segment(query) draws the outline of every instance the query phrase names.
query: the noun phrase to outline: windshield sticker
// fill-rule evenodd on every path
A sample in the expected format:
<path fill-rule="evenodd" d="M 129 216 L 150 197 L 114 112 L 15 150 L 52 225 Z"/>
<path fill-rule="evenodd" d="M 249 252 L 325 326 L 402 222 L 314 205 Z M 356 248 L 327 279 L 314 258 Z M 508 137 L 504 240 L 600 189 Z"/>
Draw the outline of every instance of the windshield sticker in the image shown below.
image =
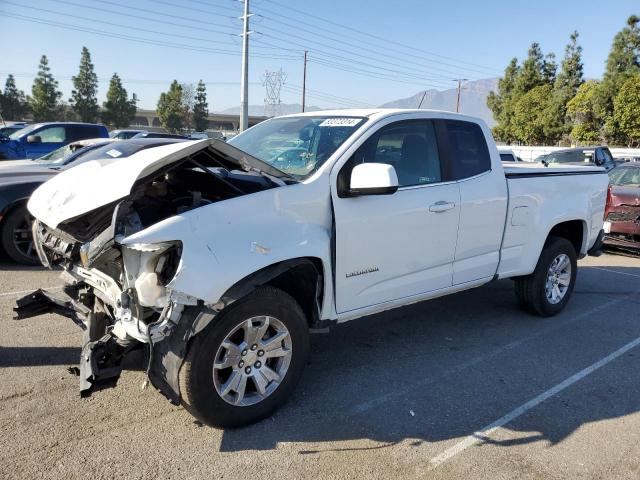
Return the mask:
<path fill-rule="evenodd" d="M 319 124 L 320 127 L 353 127 L 357 125 L 357 124 L 361 122 L 361 118 L 328 118 Z"/>
<path fill-rule="evenodd" d="M 108 151 L 107 150 L 106 154 L 113 158 L 116 158 L 122 155 L 122 152 L 119 151 L 115 149 L 112 149 Z"/>

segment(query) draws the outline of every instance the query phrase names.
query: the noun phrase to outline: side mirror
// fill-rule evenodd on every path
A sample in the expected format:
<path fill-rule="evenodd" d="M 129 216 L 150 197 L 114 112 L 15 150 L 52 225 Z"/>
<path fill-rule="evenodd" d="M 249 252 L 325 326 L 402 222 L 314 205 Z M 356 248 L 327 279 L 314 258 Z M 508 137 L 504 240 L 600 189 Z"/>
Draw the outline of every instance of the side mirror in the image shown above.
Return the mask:
<path fill-rule="evenodd" d="M 42 143 L 41 137 L 38 135 L 31 135 L 27 136 L 27 143 L 32 144 L 38 144 Z"/>
<path fill-rule="evenodd" d="M 350 196 L 377 195 L 381 195 L 392 194 L 396 192 L 399 186 L 396 172 L 393 166 L 386 164 L 368 163 L 364 163 L 355 166 L 351 172 L 350 187 Z"/>

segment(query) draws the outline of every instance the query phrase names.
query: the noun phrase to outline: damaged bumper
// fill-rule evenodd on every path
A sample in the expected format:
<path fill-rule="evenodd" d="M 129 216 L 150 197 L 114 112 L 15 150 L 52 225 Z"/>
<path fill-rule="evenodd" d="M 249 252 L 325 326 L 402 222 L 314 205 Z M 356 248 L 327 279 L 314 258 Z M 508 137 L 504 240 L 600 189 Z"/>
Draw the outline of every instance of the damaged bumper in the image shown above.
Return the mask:
<path fill-rule="evenodd" d="M 197 318 L 202 318 L 205 307 L 194 298 L 166 287 L 167 267 L 177 263 L 174 243 L 126 246 L 115 243 L 108 249 L 103 249 L 107 260 L 101 264 L 109 274 L 92 265 L 102 253 L 89 258 L 81 254 L 85 246 L 35 221 L 34 232 L 39 255 L 46 266 L 61 266 L 64 285 L 61 291 L 39 289 L 17 300 L 14 318 L 19 320 L 50 313 L 55 313 L 69 318 L 85 332 L 79 371 L 81 396 L 87 396 L 97 389 L 114 386 L 122 370 L 122 359 L 132 351 L 141 348 L 149 349 L 147 372 L 152 384 L 175 403 L 179 403 L 178 373 L 185 355 L 188 341 L 195 331 Z M 169 275 L 176 274 L 174 269 L 169 271 Z"/>

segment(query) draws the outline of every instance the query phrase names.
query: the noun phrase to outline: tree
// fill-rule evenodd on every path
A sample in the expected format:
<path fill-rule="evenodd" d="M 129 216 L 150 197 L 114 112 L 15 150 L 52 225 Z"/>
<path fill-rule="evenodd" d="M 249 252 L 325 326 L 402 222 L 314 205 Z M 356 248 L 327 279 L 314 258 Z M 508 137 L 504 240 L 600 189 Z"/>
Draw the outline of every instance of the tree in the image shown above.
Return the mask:
<path fill-rule="evenodd" d="M 208 126 L 208 107 L 206 89 L 204 82 L 201 79 L 198 83 L 195 96 L 195 103 L 193 109 L 193 121 L 195 130 L 200 132 L 206 130 Z"/>
<path fill-rule="evenodd" d="M 626 27 L 616 34 L 607 60 L 601 93 L 602 100 L 605 110 L 605 136 L 612 141 L 620 141 L 620 133 L 614 117 L 614 100 L 623 84 L 631 77 L 640 72 L 640 17 L 633 15 L 628 18 Z"/>
<path fill-rule="evenodd" d="M 195 104 L 196 87 L 192 84 L 181 84 L 182 92 L 182 98 L 181 100 L 184 112 L 184 127 L 189 131 L 191 131 L 193 127 L 193 111 Z"/>
<path fill-rule="evenodd" d="M 135 92 L 130 100 L 126 90 L 123 86 L 120 78 L 115 72 L 110 80 L 109 88 L 107 93 L 106 100 L 103 104 L 103 109 L 101 115 L 103 123 L 116 128 L 128 127 L 135 118 L 137 99 Z"/>
<path fill-rule="evenodd" d="M 517 138 L 531 145 L 537 145 L 548 143 L 549 131 L 548 132 L 549 118 L 552 108 L 552 99 L 553 87 L 547 83 L 533 88 L 521 97 L 515 105 L 512 122 L 514 132 Z"/>
<path fill-rule="evenodd" d="M 571 131 L 572 125 L 567 116 L 567 104 L 576 94 L 580 86 L 584 81 L 583 77 L 582 48 L 577 42 L 579 35 L 575 30 L 571 35 L 569 44 L 565 47 L 565 54 L 561 64 L 560 71 L 555 78 L 554 85 L 553 99 L 550 114 L 548 130 L 550 139 L 560 140 L 563 136 L 567 136 Z"/>
<path fill-rule="evenodd" d="M 491 92 L 487 99 L 487 104 L 492 112 L 497 123 L 493 130 L 494 136 L 499 140 L 509 143 L 515 140 L 511 124 L 513 109 L 513 101 L 516 79 L 518 76 L 520 68 L 516 58 L 513 58 L 505 70 L 504 76 L 499 80 L 498 84 L 497 93 Z"/>
<path fill-rule="evenodd" d="M 640 145 L 640 74 L 636 74 L 635 76 L 631 77 L 623 84 L 614 100 L 614 117 L 619 130 L 620 135 L 625 139 L 628 146 Z"/>
<path fill-rule="evenodd" d="M 171 84 L 168 92 L 161 93 L 157 106 L 157 113 L 162 126 L 170 132 L 175 133 L 179 131 L 184 127 L 185 121 L 185 111 L 183 103 L 183 90 L 181 85 L 175 79 Z"/>
<path fill-rule="evenodd" d="M 95 123 L 98 117 L 99 109 L 97 98 L 98 79 L 94 71 L 94 66 L 91 61 L 90 51 L 86 47 L 82 47 L 81 57 L 78 75 L 71 78 L 75 89 L 72 92 L 72 96 L 69 102 L 74 111 L 78 114 L 82 122 L 91 123 Z"/>
<path fill-rule="evenodd" d="M 590 143 L 600 142 L 604 111 L 601 100 L 602 98 L 600 91 L 602 87 L 600 82 L 594 80 L 590 80 L 582 84 L 579 88 L 574 98 L 569 101 L 567 105 L 567 113 L 574 126 L 571 132 L 571 138 L 577 142 Z"/>
<path fill-rule="evenodd" d="M 29 103 L 33 116 L 34 122 L 49 121 L 54 120 L 58 118 L 60 107 L 59 102 L 62 94 L 58 89 L 58 83 L 51 73 L 47 58 L 44 54 L 40 60 L 39 69 L 32 88 L 32 95 L 29 99 Z"/>
<path fill-rule="evenodd" d="M 15 83 L 15 79 L 13 75 L 9 74 L 5 83 L 4 92 L 0 92 L 0 110 L 4 119 L 7 120 L 21 120 L 28 111 L 28 107 L 24 92 L 18 89 Z"/>
<path fill-rule="evenodd" d="M 541 73 L 542 75 L 542 82 L 545 83 L 552 84 L 555 82 L 557 71 L 557 64 L 555 60 L 555 53 L 550 53 L 545 56 L 542 65 Z"/>
<path fill-rule="evenodd" d="M 545 78 L 548 74 L 546 71 L 546 63 L 542 52 L 538 43 L 533 42 L 529 49 L 527 57 L 523 63 L 516 79 L 514 88 L 516 96 L 520 97 L 536 87 L 545 83 Z"/>

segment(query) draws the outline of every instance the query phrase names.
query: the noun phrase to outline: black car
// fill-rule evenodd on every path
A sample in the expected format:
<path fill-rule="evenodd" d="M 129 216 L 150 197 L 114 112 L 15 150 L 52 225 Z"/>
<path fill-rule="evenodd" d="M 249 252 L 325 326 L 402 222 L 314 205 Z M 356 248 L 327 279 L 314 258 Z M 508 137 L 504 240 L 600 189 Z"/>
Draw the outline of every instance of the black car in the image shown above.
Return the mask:
<path fill-rule="evenodd" d="M 539 156 L 538 160 L 546 165 L 562 164 L 567 165 L 598 166 L 603 167 L 607 172 L 617 166 L 609 149 L 603 146 L 596 146 L 594 147 L 586 147 L 558 150 L 545 155 L 541 159 Z"/>
<path fill-rule="evenodd" d="M 33 246 L 31 227 L 32 220 L 26 206 L 28 200 L 33 191 L 40 185 L 61 171 L 91 160 L 109 158 L 125 158 L 141 150 L 183 141 L 169 138 L 149 139 L 143 138 L 111 142 L 98 147 L 93 145 L 70 152 L 68 156 L 52 161 L 26 160 L 0 163 L 0 245 L 9 258 L 19 263 L 30 265 L 39 265 L 39 260 Z"/>

